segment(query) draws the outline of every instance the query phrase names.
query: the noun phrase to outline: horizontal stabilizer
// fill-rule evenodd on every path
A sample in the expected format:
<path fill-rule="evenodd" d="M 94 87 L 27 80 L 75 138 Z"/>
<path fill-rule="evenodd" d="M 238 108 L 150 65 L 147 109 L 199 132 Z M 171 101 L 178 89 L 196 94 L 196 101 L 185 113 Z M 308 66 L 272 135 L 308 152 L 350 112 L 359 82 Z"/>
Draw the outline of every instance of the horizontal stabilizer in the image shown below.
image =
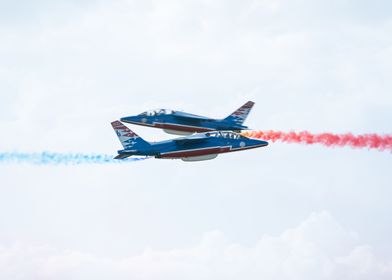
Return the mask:
<path fill-rule="evenodd" d="M 123 159 L 127 158 L 131 156 L 131 154 L 127 154 L 123 153 L 124 154 L 120 154 L 113 158 L 116 159 Z"/>

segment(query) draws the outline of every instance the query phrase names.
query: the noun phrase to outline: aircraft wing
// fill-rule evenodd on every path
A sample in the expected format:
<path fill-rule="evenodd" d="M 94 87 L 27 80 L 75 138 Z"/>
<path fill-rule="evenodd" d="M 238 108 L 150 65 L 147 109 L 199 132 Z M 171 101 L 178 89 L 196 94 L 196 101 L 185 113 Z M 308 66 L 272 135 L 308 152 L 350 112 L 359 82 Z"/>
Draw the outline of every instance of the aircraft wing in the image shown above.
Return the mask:
<path fill-rule="evenodd" d="M 184 119 L 192 121 L 192 120 L 195 121 L 213 121 L 214 119 L 209 118 L 197 115 L 187 113 L 183 112 L 175 111 L 172 115 L 176 118 L 180 119 Z"/>
<path fill-rule="evenodd" d="M 186 137 L 177 138 L 172 140 L 177 144 L 181 145 L 191 143 L 201 142 L 206 141 L 210 138 L 209 137 L 203 134 L 201 135 L 194 135 Z"/>

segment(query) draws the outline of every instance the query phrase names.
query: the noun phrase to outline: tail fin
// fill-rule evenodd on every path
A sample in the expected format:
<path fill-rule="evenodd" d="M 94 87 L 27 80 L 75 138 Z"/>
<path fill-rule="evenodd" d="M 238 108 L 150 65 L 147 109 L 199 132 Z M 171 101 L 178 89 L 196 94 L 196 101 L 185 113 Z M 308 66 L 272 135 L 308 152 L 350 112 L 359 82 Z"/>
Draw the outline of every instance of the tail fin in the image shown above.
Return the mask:
<path fill-rule="evenodd" d="M 111 124 L 117 135 L 124 149 L 137 149 L 143 146 L 150 145 L 147 141 L 144 140 L 131 130 L 122 123 L 119 121 L 115 121 L 111 123 Z"/>
<path fill-rule="evenodd" d="M 241 125 L 243 124 L 255 103 L 251 101 L 249 101 L 246 103 L 230 115 L 224 119 L 224 120 L 236 123 L 236 124 Z"/>

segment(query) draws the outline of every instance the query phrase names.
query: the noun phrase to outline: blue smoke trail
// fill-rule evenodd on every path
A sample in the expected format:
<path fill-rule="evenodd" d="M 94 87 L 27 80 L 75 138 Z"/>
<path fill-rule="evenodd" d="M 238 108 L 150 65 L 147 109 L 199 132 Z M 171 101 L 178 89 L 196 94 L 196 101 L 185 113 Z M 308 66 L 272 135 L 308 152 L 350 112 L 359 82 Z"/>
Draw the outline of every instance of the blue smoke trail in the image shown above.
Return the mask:
<path fill-rule="evenodd" d="M 98 154 L 69 153 L 62 153 L 48 152 L 44 151 L 46 152 L 36 153 L 10 152 L 6 152 L 0 153 L 0 164 L 9 163 L 24 163 L 36 165 L 68 165 L 91 164 L 117 164 L 133 162 L 148 159 L 146 158 L 130 158 L 119 160 L 115 160 L 112 155 Z"/>

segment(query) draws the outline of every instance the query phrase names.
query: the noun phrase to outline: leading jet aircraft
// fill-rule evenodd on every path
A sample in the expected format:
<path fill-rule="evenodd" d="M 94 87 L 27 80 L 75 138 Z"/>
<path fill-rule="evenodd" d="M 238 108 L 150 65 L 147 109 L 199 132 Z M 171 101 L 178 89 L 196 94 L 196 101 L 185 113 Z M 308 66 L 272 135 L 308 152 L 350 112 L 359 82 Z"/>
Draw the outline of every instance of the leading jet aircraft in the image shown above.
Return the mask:
<path fill-rule="evenodd" d="M 249 101 L 242 106 L 226 118 L 222 119 L 215 119 L 183 112 L 164 109 L 160 109 L 151 111 L 147 111 L 135 116 L 124 117 L 120 119 L 122 122 L 151 127 L 159 128 L 163 129 L 166 133 L 180 135 L 189 135 L 198 132 L 216 131 L 219 130 L 239 131 L 248 129 L 248 127 L 243 125 L 243 123 L 247 117 L 255 102 Z"/>
<path fill-rule="evenodd" d="M 124 149 L 119 151 L 115 159 L 123 159 L 134 155 L 139 156 L 152 156 L 156 158 L 177 159 L 181 159 L 184 161 L 196 161 L 207 160 L 216 158 L 218 154 L 244 150 L 267 146 L 268 142 L 260 140 L 252 139 L 230 131 L 218 131 L 199 133 L 184 137 L 158 142 L 148 142 L 144 140 L 118 120 L 111 123 Z"/>

